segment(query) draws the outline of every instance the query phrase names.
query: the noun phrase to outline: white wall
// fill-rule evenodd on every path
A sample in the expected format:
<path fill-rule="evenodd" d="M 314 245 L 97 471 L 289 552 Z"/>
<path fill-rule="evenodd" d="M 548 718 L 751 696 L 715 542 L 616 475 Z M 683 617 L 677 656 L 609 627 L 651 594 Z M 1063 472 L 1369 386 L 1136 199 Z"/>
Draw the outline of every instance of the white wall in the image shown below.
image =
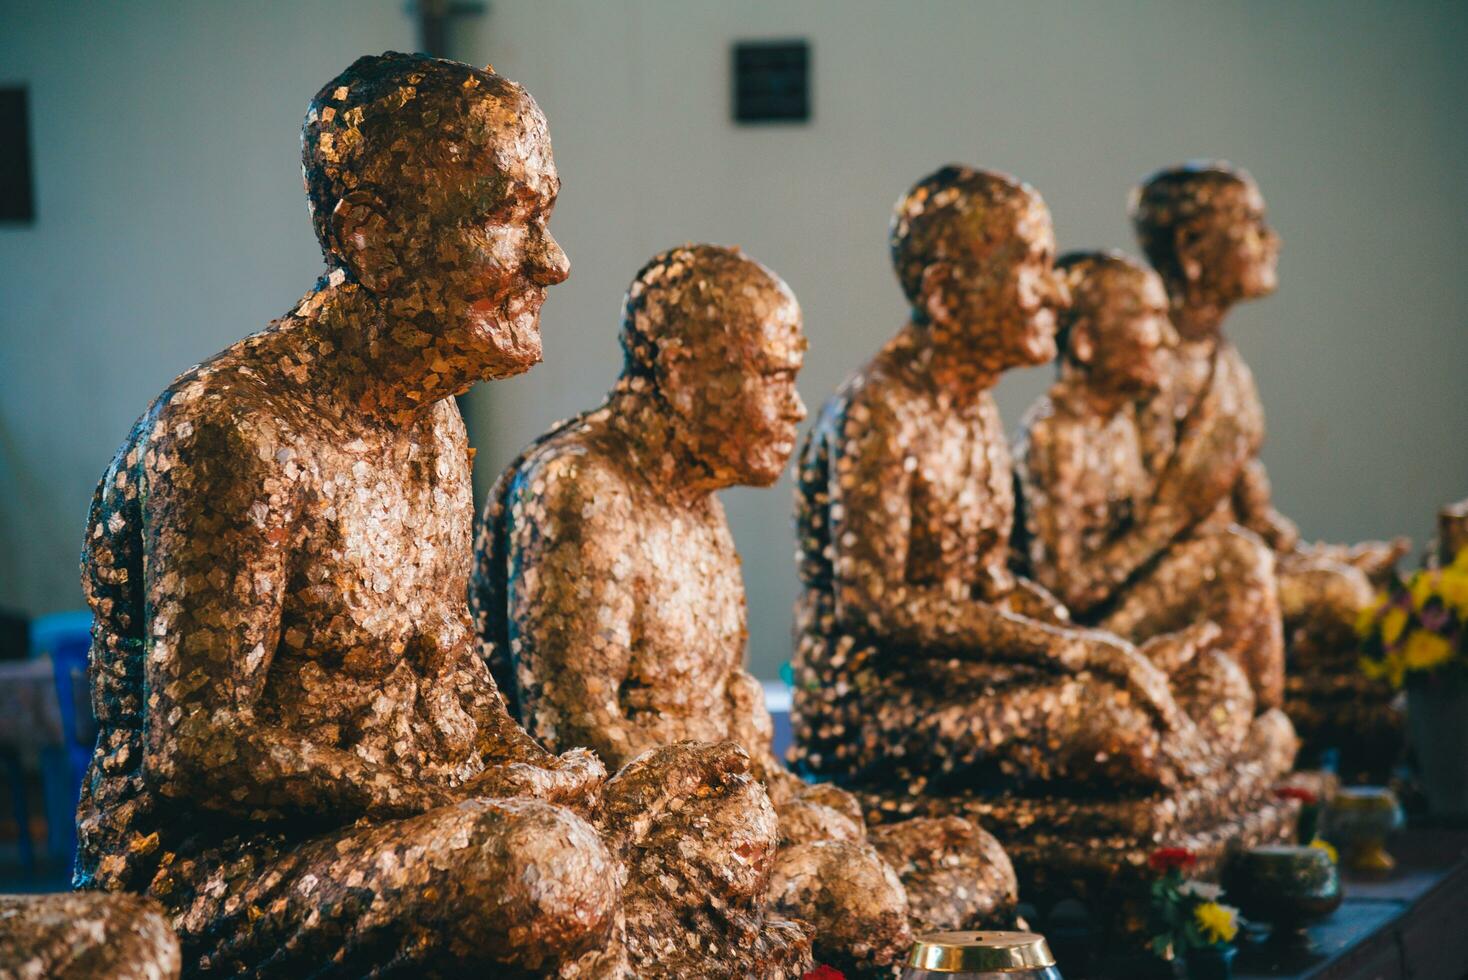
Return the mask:
<path fill-rule="evenodd" d="M 1468 8 L 1453 4 L 1091 3 L 594 0 L 499 0 L 455 39 L 454 54 L 494 65 L 529 88 L 547 113 L 565 188 L 552 227 L 573 260 L 571 280 L 553 290 L 544 313 L 546 363 L 525 377 L 478 390 L 472 414 L 480 485 L 551 421 L 595 403 L 617 373 L 616 312 L 627 279 L 652 252 L 691 238 L 740 244 L 781 273 L 801 298 L 813 347 L 800 385 L 813 409 L 898 326 L 903 313 L 884 246 L 889 205 L 916 178 L 950 159 L 1009 170 L 1035 183 L 1050 203 L 1063 247 L 1133 246 L 1123 209 L 1126 190 L 1145 170 L 1191 156 L 1230 156 L 1256 173 L 1286 244 L 1280 295 L 1237 312 L 1232 332 L 1255 370 L 1272 424 L 1266 453 L 1280 506 L 1316 537 L 1429 532 L 1436 505 L 1468 494 L 1468 401 L 1460 393 L 1468 360 L 1465 204 Z M 91 488 L 134 418 L 174 374 L 287 309 L 320 269 L 299 185 L 297 131 L 308 96 L 358 54 L 414 46 L 402 1 L 38 3 L 0 1 L 0 79 L 31 84 L 41 223 L 0 235 L 0 603 L 39 612 L 79 605 L 75 563 Z M 789 485 L 727 494 L 749 584 L 753 663 L 767 677 L 786 656 L 794 582 Z M 737 38 L 808 36 L 814 49 L 815 121 L 802 128 L 737 129 L 728 120 L 728 43 Z M 1049 378 L 1038 369 L 1005 380 L 999 402 L 1011 427 Z"/>
<path fill-rule="evenodd" d="M 178 373 L 289 310 L 322 269 L 300 182 L 299 131 L 307 102 L 319 87 L 361 54 L 413 47 L 413 25 L 400 0 L 233 3 L 228 0 L 0 0 L 0 82 L 29 85 L 38 221 L 33 227 L 0 226 L 0 604 L 36 614 L 82 606 L 77 562 L 91 493 L 113 453 L 152 398 Z"/>

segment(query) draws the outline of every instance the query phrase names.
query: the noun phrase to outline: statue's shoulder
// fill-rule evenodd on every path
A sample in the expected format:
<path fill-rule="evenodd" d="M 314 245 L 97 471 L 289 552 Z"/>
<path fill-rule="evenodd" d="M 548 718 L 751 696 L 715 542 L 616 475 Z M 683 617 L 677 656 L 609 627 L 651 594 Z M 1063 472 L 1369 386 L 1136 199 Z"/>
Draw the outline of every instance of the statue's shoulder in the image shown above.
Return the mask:
<path fill-rule="evenodd" d="M 599 423 L 597 413 L 588 413 L 557 424 L 519 455 L 501 478 L 504 495 L 511 504 L 534 503 L 549 510 L 595 504 L 599 507 L 611 504 L 630 493 L 629 477 L 623 460 Z"/>
<path fill-rule="evenodd" d="M 926 395 L 908 374 L 880 355 L 846 379 L 823 407 L 822 416 L 838 429 L 853 422 L 862 423 L 884 419 L 895 420 L 920 411 Z"/>
<path fill-rule="evenodd" d="M 198 472 L 195 485 L 218 484 L 236 478 L 254 478 L 284 468 L 300 469 L 302 443 L 325 437 L 300 397 L 272 378 L 270 370 L 239 356 L 242 342 L 180 375 L 160 394 L 131 435 L 132 448 L 140 452 L 145 472 L 162 474 L 179 467 Z"/>

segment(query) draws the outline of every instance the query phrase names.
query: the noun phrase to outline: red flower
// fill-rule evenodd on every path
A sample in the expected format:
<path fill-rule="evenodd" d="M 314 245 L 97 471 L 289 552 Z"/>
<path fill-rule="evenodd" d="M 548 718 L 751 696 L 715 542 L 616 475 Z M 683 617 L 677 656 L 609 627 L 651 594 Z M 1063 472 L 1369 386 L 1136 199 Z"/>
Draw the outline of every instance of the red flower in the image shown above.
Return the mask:
<path fill-rule="evenodd" d="M 822 964 L 817 966 L 812 970 L 803 975 L 802 980 L 845 980 L 845 974 L 833 968 Z"/>
<path fill-rule="evenodd" d="M 1190 849 L 1172 847 L 1156 849 L 1149 857 L 1149 864 L 1152 869 L 1163 872 L 1190 867 L 1196 863 L 1197 857 Z"/>
<path fill-rule="evenodd" d="M 1305 805 L 1313 805 L 1317 803 L 1317 795 L 1309 789 L 1301 786 L 1281 786 L 1274 789 L 1274 795 L 1280 799 L 1289 799 L 1296 800 Z"/>

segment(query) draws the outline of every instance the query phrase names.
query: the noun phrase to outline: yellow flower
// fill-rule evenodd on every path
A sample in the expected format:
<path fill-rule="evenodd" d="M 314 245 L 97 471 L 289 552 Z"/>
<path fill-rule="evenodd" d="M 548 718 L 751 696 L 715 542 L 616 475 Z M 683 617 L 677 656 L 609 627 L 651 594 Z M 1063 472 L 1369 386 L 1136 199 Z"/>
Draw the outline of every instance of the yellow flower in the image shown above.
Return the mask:
<path fill-rule="evenodd" d="M 1411 597 L 1413 608 L 1420 611 L 1424 608 L 1428 600 L 1435 594 L 1438 578 L 1437 573 L 1423 570 L 1414 573 L 1408 587 Z"/>
<path fill-rule="evenodd" d="M 1318 837 L 1310 842 L 1309 846 L 1324 851 L 1329 857 L 1332 863 L 1335 864 L 1339 861 L 1337 850 L 1328 842 Z"/>
<path fill-rule="evenodd" d="M 1403 658 L 1408 669 L 1415 670 L 1430 670 L 1451 659 L 1453 655 L 1453 647 L 1447 639 L 1435 633 L 1419 628 L 1410 634 L 1403 649 Z"/>
<path fill-rule="evenodd" d="M 1379 612 L 1389 599 L 1385 592 L 1379 592 L 1367 606 L 1360 610 L 1356 618 L 1355 627 L 1358 636 L 1364 638 L 1368 636 Z"/>
<path fill-rule="evenodd" d="M 1385 614 L 1382 620 L 1382 641 L 1388 646 L 1394 645 L 1400 637 L 1408 621 L 1408 613 L 1399 607 L 1394 607 Z"/>
<path fill-rule="evenodd" d="M 1194 917 L 1201 934 L 1213 944 L 1231 943 L 1237 933 L 1237 911 L 1231 907 L 1215 902 L 1206 902 L 1197 906 L 1194 911 Z"/>
<path fill-rule="evenodd" d="M 1458 612 L 1460 616 L 1468 618 L 1468 568 L 1460 568 L 1456 565 L 1442 572 L 1439 584 L 1439 594 L 1445 603 Z M 1467 548 L 1462 554 L 1468 554 Z"/>
<path fill-rule="evenodd" d="M 1388 651 L 1383 659 L 1378 661 L 1363 657 L 1358 660 L 1358 667 L 1369 680 L 1385 680 L 1394 688 L 1400 688 L 1404 680 L 1406 665 L 1401 650 Z"/>

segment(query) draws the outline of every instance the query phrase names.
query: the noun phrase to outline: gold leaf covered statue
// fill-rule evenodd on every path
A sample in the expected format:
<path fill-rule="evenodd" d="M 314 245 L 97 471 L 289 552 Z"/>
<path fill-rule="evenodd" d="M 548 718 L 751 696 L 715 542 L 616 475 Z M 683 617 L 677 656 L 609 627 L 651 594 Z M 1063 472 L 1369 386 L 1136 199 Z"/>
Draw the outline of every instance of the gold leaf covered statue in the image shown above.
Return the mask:
<path fill-rule="evenodd" d="M 758 909 L 776 852 L 776 818 L 737 745 L 676 746 L 643 754 L 612 779 L 588 750 L 552 755 L 514 724 L 479 652 L 466 602 L 473 514 L 464 426 L 452 396 L 480 381 L 524 372 L 541 358 L 538 314 L 547 288 L 567 277 L 568 261 L 545 227 L 559 188 L 544 117 L 525 90 L 488 70 L 392 52 L 358 60 L 312 100 L 302 134 L 305 186 L 329 271 L 288 315 L 177 378 L 138 422 L 98 486 L 85 543 L 84 583 L 96 620 L 90 666 L 100 732 L 79 812 L 78 887 L 144 893 L 160 901 L 180 935 L 186 970 L 263 976 L 492 975 L 626 976 L 723 976 L 783 975 L 810 962 L 804 929 Z"/>
<path fill-rule="evenodd" d="M 1050 214 L 1033 188 L 1000 174 L 951 165 L 918 182 L 898 203 L 891 230 L 891 253 L 912 313 L 909 323 L 826 403 L 801 454 L 797 507 L 801 579 L 793 720 L 800 766 L 858 790 L 874 816 L 955 813 L 982 818 L 1014 858 L 1028 901 L 1138 873 L 1156 843 L 1186 843 L 1214 867 L 1230 842 L 1278 838 L 1289 832 L 1290 813 L 1261 799 L 1293 759 L 1294 735 L 1278 711 L 1254 718 L 1255 695 L 1239 666 L 1214 647 L 1218 629 L 1201 622 L 1138 646 L 1114 634 L 1074 626 L 1065 607 L 1044 588 L 1010 570 L 1015 501 L 1009 448 L 989 390 L 1008 368 L 1045 363 L 1055 355 L 1056 314 L 1069 300 L 1054 267 Z"/>
<path fill-rule="evenodd" d="M 1284 697 L 1284 656 L 1273 552 L 1253 533 L 1228 523 L 1194 531 L 1201 518 L 1197 501 L 1217 501 L 1210 488 L 1233 485 L 1263 432 L 1258 413 L 1238 413 L 1236 427 L 1196 430 L 1165 471 L 1155 476 L 1146 466 L 1140 417 L 1144 400 L 1157 394 L 1169 365 L 1167 358 L 1177 338 L 1167 316 L 1167 296 L 1159 276 L 1148 267 L 1117 253 L 1072 253 L 1058 263 L 1073 301 L 1061 315 L 1059 379 L 1027 416 L 1017 457 L 1024 520 L 1023 539 L 1028 571 L 1064 602 L 1074 618 L 1139 642 L 1207 620 L 1219 628 L 1212 647 L 1230 655 L 1248 674 L 1259 705 L 1277 708 Z"/>
<path fill-rule="evenodd" d="M 1280 602 L 1289 657 L 1288 711 L 1314 748 L 1345 740 L 1367 770 L 1383 779 L 1401 739 L 1401 720 L 1386 689 L 1358 674 L 1354 620 L 1372 596 L 1371 580 L 1383 578 L 1411 545 L 1404 539 L 1347 546 L 1302 543 L 1296 526 L 1273 508 L 1267 475 L 1257 453 L 1263 436 L 1263 411 L 1251 371 L 1222 331 L 1226 315 L 1236 303 L 1267 295 L 1276 289 L 1279 236 L 1266 224 L 1264 199 L 1250 174 L 1226 163 L 1212 161 L 1163 169 L 1145 179 L 1132 193 L 1131 215 L 1143 252 L 1160 275 L 1168 293 L 1170 318 L 1179 335 L 1158 393 L 1149 400 L 1140 417 L 1148 470 L 1165 484 L 1170 471 L 1189 468 L 1190 445 L 1210 447 L 1220 474 L 1231 478 L 1197 486 L 1190 506 L 1197 519 L 1189 534 L 1196 537 L 1233 522 L 1258 534 L 1276 552 Z"/>
<path fill-rule="evenodd" d="M 54 894 L 0 895 L 0 977 L 17 980 L 176 980 L 181 970 L 180 943 L 160 909 L 150 900 L 131 895 L 73 892 Z"/>
<path fill-rule="evenodd" d="M 626 294 L 622 319 L 623 373 L 604 404 L 554 428 L 514 460 L 491 492 L 478 545 L 473 602 L 486 653 L 530 733 L 555 750 L 587 745 L 612 766 L 654 747 L 687 740 L 733 740 L 745 748 L 777 809 L 781 841 L 771 897 L 776 906 L 813 924 L 817 958 L 846 970 L 875 970 L 893 962 L 911 944 L 911 929 L 963 928 L 1008 911 L 1016 898 L 1013 871 L 997 842 L 964 819 L 916 820 L 867 832 L 857 801 L 833 785 L 806 786 L 772 756 L 772 726 L 759 683 L 743 669 L 748 632 L 740 563 L 717 491 L 736 485 L 768 486 L 777 479 L 796 445 L 796 427 L 806 414 L 794 384 L 806 346 L 795 296 L 777 276 L 736 249 L 692 244 L 661 253 L 640 270 Z"/>

